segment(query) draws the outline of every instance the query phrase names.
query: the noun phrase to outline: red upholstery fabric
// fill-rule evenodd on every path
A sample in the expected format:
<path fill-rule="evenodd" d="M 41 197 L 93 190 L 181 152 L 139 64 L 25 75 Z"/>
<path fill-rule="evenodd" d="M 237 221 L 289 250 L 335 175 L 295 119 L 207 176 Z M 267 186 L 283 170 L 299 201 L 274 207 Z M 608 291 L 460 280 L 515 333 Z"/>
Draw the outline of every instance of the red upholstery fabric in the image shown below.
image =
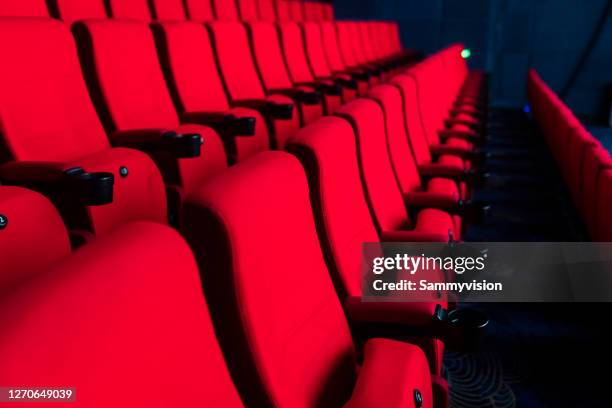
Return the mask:
<path fill-rule="evenodd" d="M 310 82 L 314 82 L 314 77 L 307 60 L 306 53 L 304 46 L 303 38 L 300 27 L 297 23 L 290 22 L 288 23 L 279 23 L 278 26 L 284 53 L 289 72 L 294 82 L 299 83 Z"/>
<path fill-rule="evenodd" d="M 105 10 L 104 0 L 52 0 L 51 5 L 52 9 L 63 22 L 70 23 L 77 20 L 94 18 L 92 19 L 102 19 L 107 18 L 106 8 Z"/>
<path fill-rule="evenodd" d="M 338 22 L 336 24 L 337 36 L 340 53 L 343 61 L 344 66 L 349 67 L 355 67 L 359 65 L 359 63 L 354 46 L 352 32 L 352 23 L 348 22 Z"/>
<path fill-rule="evenodd" d="M 49 14 L 45 0 L 0 0 L 0 16 L 19 17 L 48 17 Z"/>
<path fill-rule="evenodd" d="M 291 13 L 290 0 L 274 0 L 275 2 L 276 9 L 278 21 L 284 22 L 293 20 Z"/>
<path fill-rule="evenodd" d="M 397 75 L 390 81 L 401 90 L 404 103 L 404 114 L 408 133 L 414 156 L 418 165 L 430 163 L 432 159 L 427 138 L 424 132 L 418 108 L 418 98 L 416 82 L 414 76 L 402 75 Z"/>
<path fill-rule="evenodd" d="M 385 119 L 382 108 L 374 100 L 360 99 L 346 105 L 340 109 L 339 114 L 348 119 L 352 123 L 357 141 L 357 148 L 360 165 L 361 175 L 372 214 L 380 234 L 384 237 L 388 232 L 414 230 L 415 236 L 412 240 L 420 240 L 418 233 L 423 232 L 429 237 L 437 235 L 442 242 L 447 242 L 449 238 L 449 230 L 454 232 L 453 221 L 449 214 L 433 209 L 427 209 L 420 212 L 416 221 L 416 225 L 410 220 L 402 192 L 399 187 L 391 164 L 385 136 Z"/>
<path fill-rule="evenodd" d="M 241 407 L 241 401 L 232 382 L 217 343 L 201 290 L 198 269 L 187 246 L 177 233 L 166 227 L 150 223 L 136 223 L 125 227 L 79 250 L 72 256 L 6 296 L 0 301 L 0 312 L 4 316 L 0 352 L 3 368 L 0 373 L 0 381 L 4 384 L 26 384 L 30 386 L 75 386 L 78 404 L 87 407 L 136 406 L 158 407 L 176 406 Z M 156 392 L 133 392 L 138 389 Z"/>
<path fill-rule="evenodd" d="M 184 1 L 186 12 L 190 20 L 194 21 L 203 22 L 208 22 L 214 20 L 214 13 L 212 5 L 210 0 L 186 0 Z"/>
<path fill-rule="evenodd" d="M 170 160 L 170 164 L 159 163 L 166 174 L 178 173 L 175 180 L 166 180 L 180 185 L 185 194 L 191 193 L 202 182 L 227 167 L 227 161 L 223 145 L 219 137 L 212 129 L 200 126 L 181 127 L 159 63 L 152 33 L 147 24 L 127 21 L 87 21 L 76 25 L 76 37 L 81 51 L 82 61 L 94 100 L 109 132 L 145 129 L 160 129 L 199 133 L 205 141 L 201 157 Z M 114 46 L 120 42 L 122 47 Z"/>
<path fill-rule="evenodd" d="M 216 19 L 222 21 L 235 21 L 239 19 L 238 9 L 236 4 L 234 0 L 211 0 L 214 10 Z"/>
<path fill-rule="evenodd" d="M 325 406 L 339 406 L 350 396 L 356 365 L 351 336 L 324 262 L 316 235 L 304 172 L 298 161 L 285 152 L 265 152 L 249 161 L 234 166 L 192 198 L 186 213 L 187 237 L 208 267 L 204 281 L 207 294 L 225 299 L 224 306 L 212 311 L 221 337 L 228 331 L 236 343 L 236 330 L 250 345 L 249 350 L 233 348 L 228 358 L 242 361 L 251 360 L 258 373 L 249 372 L 241 366 L 235 373 L 239 389 L 242 381 L 252 381 L 258 377 L 269 399 L 277 406 L 311 406 L 319 403 Z M 256 406 L 263 405 L 250 394 L 247 398 Z M 227 302 L 233 300 L 238 303 L 234 307 Z M 248 212 L 242 205 L 248 201 Z M 264 229 L 267 237 L 262 239 Z"/>
<path fill-rule="evenodd" d="M 217 69 L 209 35 L 205 27 L 198 23 L 182 22 L 167 22 L 153 25 L 161 62 L 165 72 L 168 84 L 181 116 L 202 112 L 223 113 L 232 114 L 238 117 L 256 117 L 256 131 L 254 136 L 244 137 L 235 137 L 224 141 L 231 162 L 243 160 L 258 152 L 269 149 L 269 135 L 264 118 L 255 110 L 243 108 L 237 108 L 231 109 L 224 90 L 222 81 Z"/>
<path fill-rule="evenodd" d="M 259 378 L 260 395 L 252 388 L 243 396 L 255 406 L 266 405 L 300 407 L 314 406 L 339 407 L 349 399 L 356 376 L 356 358 L 349 329 L 329 276 L 318 242 L 310 204 L 308 186 L 304 171 L 296 159 L 283 152 L 265 152 L 253 159 L 235 166 L 209 184 L 190 202 L 188 213 L 193 222 L 187 224 L 187 235 L 199 254 L 199 261 L 208 265 L 204 286 L 207 293 L 224 300 L 223 305 L 212 309 L 219 337 L 231 339 L 232 344 L 250 344 L 249 348 L 234 348 L 226 355 L 239 388 Z M 431 398 L 426 384 L 430 381 L 426 363 L 419 349 L 403 343 L 377 341 L 367 346 L 368 356 L 363 369 L 368 372 L 389 363 L 385 355 L 396 354 L 396 363 L 410 373 L 410 385 L 402 381 L 387 388 L 388 392 L 398 395 L 422 381 L 426 401 Z M 374 380 L 373 376 L 360 380 L 362 388 Z M 366 391 L 362 389 L 357 394 L 363 399 Z M 240 203 L 249 202 L 248 212 Z M 262 230 L 266 230 L 266 239 L 262 239 Z M 268 251 L 271 245 L 276 251 Z"/>
<path fill-rule="evenodd" d="M 185 9 L 183 4 L 183 0 L 150 0 L 150 4 L 152 11 L 154 19 L 159 20 L 165 21 L 170 20 L 176 20 L 181 21 L 186 20 L 187 17 Z"/>
<path fill-rule="evenodd" d="M 292 140 L 287 149 L 299 157 L 308 173 L 316 221 L 319 223 L 321 244 L 334 267 L 331 272 L 350 319 L 373 322 L 392 322 L 398 324 L 429 325 L 436 305 L 447 306 L 443 299 L 418 304 L 399 302 L 361 302 L 361 258 L 362 244 L 379 242 L 379 238 L 370 214 L 361 180 L 354 133 L 349 121 L 336 117 L 325 117 L 303 129 Z M 390 241 L 408 241 L 414 236 L 411 231 L 389 231 Z M 426 228 L 436 228 L 437 219 L 427 212 L 423 211 L 422 222 Z M 441 366 L 441 355 L 429 355 L 433 369 L 438 370 Z"/>
<path fill-rule="evenodd" d="M 257 22 L 248 24 L 252 47 L 253 55 L 258 68 L 264 86 L 269 93 L 276 89 L 293 89 L 294 85 L 289 75 L 282 51 L 278 32 L 274 23 L 266 22 Z M 296 102 L 295 103 L 299 108 L 301 116 L 301 124 L 305 125 L 319 118 L 323 113 L 323 104 L 309 105 Z M 314 89 L 304 89 L 313 93 Z"/>
<path fill-rule="evenodd" d="M 260 20 L 259 12 L 258 7 L 258 0 L 237 0 L 238 6 L 239 15 L 241 20 L 246 22 L 251 21 L 256 21 Z"/>
<path fill-rule="evenodd" d="M 277 21 L 276 7 L 274 1 L 274 0 L 257 0 L 259 18 L 263 21 Z"/>
<path fill-rule="evenodd" d="M 403 107 L 402 95 L 399 89 L 391 85 L 381 85 L 371 89 L 368 94 L 369 97 L 377 101 L 383 109 L 385 117 L 387 139 L 391 161 L 394 169 L 397 180 L 403 193 L 421 190 L 421 180 L 413 157 L 412 148 L 406 130 L 406 126 Z"/>
<path fill-rule="evenodd" d="M 162 179 L 152 161 L 143 153 L 126 149 L 111 149 L 93 107 L 81 75 L 73 40 L 66 26 L 54 20 L 30 19 L 11 19 L 0 22 L 0 36 L 7 38 L 19 38 L 19 41 L 5 41 L 0 43 L 0 53 L 6 58 L 0 69 L 0 120 L 3 125 L 2 137 L 12 159 L 21 162 L 47 162 L 59 164 L 65 168 L 80 166 L 87 172 L 109 172 L 115 175 L 114 199 L 113 204 L 86 209 L 86 215 L 74 208 L 66 209 L 71 219 L 80 228 L 87 228 L 96 233 L 103 233 L 130 219 L 144 219 L 161 222 L 166 220 L 166 201 Z M 119 169 L 126 166 L 130 172 L 128 177 L 119 177 Z"/>
<path fill-rule="evenodd" d="M 39 272 L 51 266 L 70 252 L 70 245 L 65 227 L 57 211 L 50 202 L 37 193 L 19 187 L 1 186 L 0 191 L 0 215 L 5 223 L 4 227 L 0 229 L 0 259 L 2 259 L 2 271 L 0 275 L 0 297 L 4 297 L 4 293 L 20 282 L 26 281 Z"/>
<path fill-rule="evenodd" d="M 298 21 L 299 22 L 304 21 L 304 16 L 302 0 L 284 0 L 289 3 L 290 15 L 292 20 L 294 21 Z"/>
<path fill-rule="evenodd" d="M 331 22 L 324 22 L 320 24 L 323 41 L 323 45 L 330 68 L 335 72 L 340 72 L 345 70 L 345 65 L 342 59 L 337 36 L 335 24 Z"/>
<path fill-rule="evenodd" d="M 109 8 L 112 18 L 126 19 L 150 22 L 152 17 L 148 4 L 148 0 L 108 0 Z"/>
<path fill-rule="evenodd" d="M 307 170 L 318 173 L 318 183 L 311 185 L 315 208 L 320 210 L 317 220 L 323 223 L 326 233 L 326 243 L 334 259 L 343 289 L 347 295 L 359 297 L 361 293 L 360 270 L 360 257 L 354 255 L 361 252 L 362 242 L 378 242 L 378 236 L 369 211 L 360 177 L 353 129 L 347 121 L 336 117 L 325 117 L 300 131 L 291 141 L 290 151 L 298 153 Z"/>
<path fill-rule="evenodd" d="M 334 20 L 334 14 L 333 5 L 331 4 L 325 3 L 324 2 L 322 6 L 323 8 L 323 12 L 324 20 Z"/>
<path fill-rule="evenodd" d="M 246 30 L 242 24 L 237 22 L 214 22 L 209 25 L 214 42 L 220 70 L 225 82 L 230 99 L 235 100 L 240 100 L 258 98 L 265 98 L 265 92 L 258 75 L 255 65 L 251 56 L 251 52 Z"/>
<path fill-rule="evenodd" d="M 424 397 L 420 407 L 434 407 L 434 403 L 431 397 L 432 387 L 427 371 L 423 371 L 427 364 L 421 351 L 416 347 L 407 347 L 406 344 L 385 339 L 377 339 L 367 343 L 365 349 L 365 363 L 362 368 L 353 395 L 346 408 L 389 407 L 415 407 L 414 393 L 417 389 Z M 380 381 L 381 377 L 388 378 L 384 381 Z"/>
<path fill-rule="evenodd" d="M 254 99 L 268 99 L 280 103 L 292 103 L 291 99 L 279 95 L 267 96 L 254 63 L 246 29 L 240 22 L 214 22 L 209 25 L 214 43 L 219 67 L 231 101 L 236 101 Z M 296 111 L 291 120 L 272 120 L 271 129 L 277 148 L 282 148 L 288 138 L 292 136 L 299 127 L 299 116 Z"/>

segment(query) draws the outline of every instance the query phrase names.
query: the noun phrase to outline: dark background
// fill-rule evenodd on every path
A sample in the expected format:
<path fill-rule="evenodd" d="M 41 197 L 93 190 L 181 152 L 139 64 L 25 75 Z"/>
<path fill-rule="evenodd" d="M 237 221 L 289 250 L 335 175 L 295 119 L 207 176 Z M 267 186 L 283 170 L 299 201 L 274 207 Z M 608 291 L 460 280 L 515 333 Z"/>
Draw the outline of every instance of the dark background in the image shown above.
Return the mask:
<path fill-rule="evenodd" d="M 400 23 L 402 40 L 405 47 L 421 49 L 427 53 L 433 52 L 453 42 L 461 41 L 473 52 L 469 61 L 470 67 L 485 69 L 492 73 L 492 95 L 494 104 L 505 106 L 520 106 L 525 103 L 525 75 L 529 66 L 535 67 L 548 84 L 557 92 L 562 94 L 565 87 L 564 100 L 577 115 L 588 122 L 603 124 L 608 120 L 612 90 L 612 15 L 607 8 L 609 0 L 334 0 L 336 16 L 340 19 L 394 19 Z M 570 80 L 601 19 L 603 23 L 600 34 L 574 81 Z"/>

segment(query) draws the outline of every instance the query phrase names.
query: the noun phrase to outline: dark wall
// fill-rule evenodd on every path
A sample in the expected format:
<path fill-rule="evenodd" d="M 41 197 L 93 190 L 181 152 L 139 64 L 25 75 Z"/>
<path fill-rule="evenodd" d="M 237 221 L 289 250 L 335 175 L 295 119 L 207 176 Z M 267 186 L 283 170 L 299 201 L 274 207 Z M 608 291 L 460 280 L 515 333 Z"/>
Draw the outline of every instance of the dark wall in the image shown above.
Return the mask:
<path fill-rule="evenodd" d="M 469 62 L 472 67 L 485 69 L 492 73 L 492 87 L 494 104 L 518 106 L 524 103 L 524 84 L 526 72 L 529 66 L 535 67 L 556 92 L 561 92 L 567 84 L 609 0 L 334 0 L 337 17 L 359 19 L 394 19 L 400 22 L 404 46 L 432 52 L 452 42 L 461 41 L 473 51 Z M 609 12 L 600 36 L 573 85 L 567 93 L 565 100 L 576 113 L 589 118 L 604 114 L 607 96 L 612 82 L 612 17 Z"/>

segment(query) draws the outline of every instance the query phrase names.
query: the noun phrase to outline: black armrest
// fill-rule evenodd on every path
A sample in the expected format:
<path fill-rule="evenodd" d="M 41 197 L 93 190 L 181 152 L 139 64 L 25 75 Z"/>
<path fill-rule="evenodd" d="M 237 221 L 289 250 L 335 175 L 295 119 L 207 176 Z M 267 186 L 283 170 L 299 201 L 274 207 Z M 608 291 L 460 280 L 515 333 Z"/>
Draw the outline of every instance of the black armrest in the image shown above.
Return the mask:
<path fill-rule="evenodd" d="M 182 115 L 182 122 L 195 123 L 207 126 L 215 130 L 220 135 L 233 137 L 238 136 L 242 137 L 255 135 L 256 118 L 252 117 L 238 117 L 232 114 L 208 112 L 190 112 Z"/>
<path fill-rule="evenodd" d="M 359 70 L 349 70 L 345 72 L 353 79 L 359 81 L 369 81 L 373 74 L 369 71 Z"/>
<path fill-rule="evenodd" d="M 452 137 L 466 140 L 473 143 L 480 143 L 484 141 L 484 138 L 480 134 L 473 132 L 467 132 L 458 130 L 448 129 L 438 131 L 438 134 L 441 140 L 444 141 Z"/>
<path fill-rule="evenodd" d="M 266 116 L 268 116 L 274 119 L 283 120 L 290 120 L 293 116 L 294 104 L 278 103 L 262 99 L 251 99 L 249 100 L 243 100 L 233 101 L 231 105 L 254 109 Z"/>
<path fill-rule="evenodd" d="M 288 97 L 297 102 L 299 102 L 305 105 L 318 105 L 321 101 L 321 94 L 317 91 L 307 91 L 294 88 L 289 89 L 273 89 L 269 91 L 270 94 L 274 94 L 283 95 Z"/>
<path fill-rule="evenodd" d="M 112 203 L 113 197 L 114 174 L 105 172 L 86 172 L 83 168 L 75 166 L 71 167 L 56 163 L 38 162 L 10 162 L 0 167 L 0 179 L 3 183 L 25 187 L 42 193 L 46 195 L 66 195 L 71 200 L 76 201 L 85 206 L 97 206 Z"/>
<path fill-rule="evenodd" d="M 335 78 L 319 81 L 315 82 L 309 82 L 297 83 L 296 86 L 305 86 L 310 87 L 315 89 L 319 92 L 325 95 L 337 96 L 341 95 L 342 90 L 340 83 L 337 82 Z"/>
<path fill-rule="evenodd" d="M 204 142 L 200 134 L 180 134 L 176 132 L 157 129 L 141 129 L 139 130 L 120 131 L 113 133 L 110 137 L 111 143 L 116 146 L 133 148 L 149 152 L 160 151 L 170 152 L 175 156 L 179 158 L 190 158 L 199 157 L 201 152 L 201 146 Z"/>

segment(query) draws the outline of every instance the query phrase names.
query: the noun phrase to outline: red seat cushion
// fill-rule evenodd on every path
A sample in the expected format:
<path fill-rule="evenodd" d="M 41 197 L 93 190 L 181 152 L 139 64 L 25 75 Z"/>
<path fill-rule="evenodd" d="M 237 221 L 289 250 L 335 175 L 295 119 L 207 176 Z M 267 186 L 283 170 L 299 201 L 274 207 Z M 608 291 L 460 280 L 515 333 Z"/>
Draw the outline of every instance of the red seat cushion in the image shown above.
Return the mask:
<path fill-rule="evenodd" d="M 17 17 L 49 17 L 49 14 L 45 0 L 0 0 L 0 16 Z"/>
<path fill-rule="evenodd" d="M 78 404 L 90 407 L 129 406 L 163 407 L 180 406 L 241 407 L 242 403 L 228 372 L 211 323 L 201 289 L 198 269 L 189 248 L 178 234 L 167 227 L 150 223 L 135 223 L 127 226 L 79 250 L 73 255 L 0 300 L 0 312 L 4 317 L 0 356 L 3 366 L 0 375 L 2 384 L 25 384 L 32 386 L 74 387 Z M 155 392 L 134 392 L 134 390 L 155 390 Z"/>
<path fill-rule="evenodd" d="M 102 19 L 107 18 L 107 15 L 105 7 L 104 0 L 52 0 L 51 4 L 61 20 L 67 23 L 70 23 L 77 20 L 88 19 Z"/>
<path fill-rule="evenodd" d="M 70 245 L 65 227 L 57 211 L 49 201 L 37 193 L 19 187 L 1 186 L 0 191 L 0 259 L 2 259 L 2 273 L 0 273 L 0 297 L 4 297 L 4 293 L 17 284 L 26 281 L 36 274 L 48 268 L 70 253 Z"/>

